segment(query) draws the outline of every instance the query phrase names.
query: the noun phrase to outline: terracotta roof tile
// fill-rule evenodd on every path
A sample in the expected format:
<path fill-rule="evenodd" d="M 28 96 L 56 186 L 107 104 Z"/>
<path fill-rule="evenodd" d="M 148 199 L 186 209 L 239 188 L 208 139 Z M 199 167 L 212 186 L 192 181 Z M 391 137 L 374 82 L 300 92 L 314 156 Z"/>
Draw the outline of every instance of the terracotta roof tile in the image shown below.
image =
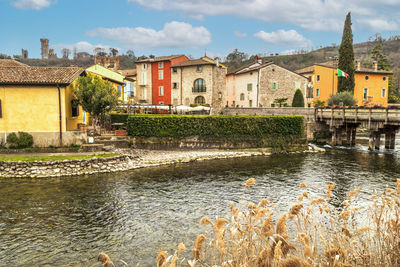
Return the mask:
<path fill-rule="evenodd" d="M 180 67 L 189 66 L 206 65 L 214 65 L 216 64 L 209 61 L 202 59 L 195 59 L 197 60 L 192 60 L 184 61 L 173 65 L 170 67 Z"/>
<path fill-rule="evenodd" d="M 28 65 L 22 63 L 12 59 L 0 59 L 0 67 L 28 67 Z"/>
<path fill-rule="evenodd" d="M 75 67 L 0 67 L 0 84 L 5 84 L 48 85 L 57 85 L 55 84 L 65 85 L 69 84 L 85 70 Z"/>
<path fill-rule="evenodd" d="M 133 76 L 137 75 L 137 69 L 127 69 L 125 70 L 121 70 L 121 73 L 122 75 L 127 77 L 128 76 Z"/>
<path fill-rule="evenodd" d="M 154 62 L 165 61 L 167 61 L 184 56 L 185 55 L 173 55 L 169 56 L 166 56 L 156 57 L 152 59 L 153 58 L 147 58 L 139 60 L 136 61 L 136 63 Z"/>

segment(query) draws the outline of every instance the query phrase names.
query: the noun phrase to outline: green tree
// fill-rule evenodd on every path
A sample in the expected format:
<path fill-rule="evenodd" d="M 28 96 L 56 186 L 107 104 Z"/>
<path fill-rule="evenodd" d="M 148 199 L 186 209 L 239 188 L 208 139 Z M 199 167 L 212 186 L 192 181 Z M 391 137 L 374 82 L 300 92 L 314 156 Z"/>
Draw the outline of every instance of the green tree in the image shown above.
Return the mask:
<path fill-rule="evenodd" d="M 389 60 L 387 56 L 382 53 L 382 46 L 381 44 L 377 44 L 371 52 L 371 58 L 376 62 L 378 66 L 378 70 L 383 70 L 387 71 L 390 70 L 391 65 Z"/>
<path fill-rule="evenodd" d="M 331 96 L 328 101 L 328 105 L 331 106 L 336 105 L 351 106 L 355 106 L 357 102 L 356 101 L 353 96 L 353 93 L 349 91 L 345 91 L 343 92 L 339 92 L 336 94 Z"/>
<path fill-rule="evenodd" d="M 78 78 L 75 86 L 74 87 L 74 93 L 80 104 L 81 104 L 83 109 L 91 115 L 93 124 L 96 127 L 100 123 L 100 119 L 106 114 L 116 107 L 118 103 L 118 92 L 113 88 L 111 83 L 103 80 L 96 76 L 90 75 L 86 76 L 82 76 Z"/>
<path fill-rule="evenodd" d="M 304 97 L 300 89 L 297 89 L 295 92 L 292 103 L 292 107 L 304 107 L 305 105 L 304 101 Z"/>
<path fill-rule="evenodd" d="M 338 68 L 340 69 L 349 75 L 349 78 L 341 77 L 338 78 L 338 92 L 349 91 L 354 92 L 355 83 L 354 76 L 355 69 L 354 64 L 353 36 L 351 26 L 352 25 L 351 20 L 351 13 L 349 12 L 346 17 L 342 38 L 342 41 L 339 50 L 339 59 Z"/>

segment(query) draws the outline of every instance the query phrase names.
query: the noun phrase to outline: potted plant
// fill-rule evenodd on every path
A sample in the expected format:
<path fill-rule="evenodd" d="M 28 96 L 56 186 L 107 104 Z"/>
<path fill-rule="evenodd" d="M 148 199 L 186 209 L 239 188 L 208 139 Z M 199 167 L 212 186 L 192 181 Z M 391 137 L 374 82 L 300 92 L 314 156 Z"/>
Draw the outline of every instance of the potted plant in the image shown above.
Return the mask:
<path fill-rule="evenodd" d="M 115 130 L 115 136 L 125 136 L 127 135 L 127 131 L 121 127 L 117 130 Z"/>

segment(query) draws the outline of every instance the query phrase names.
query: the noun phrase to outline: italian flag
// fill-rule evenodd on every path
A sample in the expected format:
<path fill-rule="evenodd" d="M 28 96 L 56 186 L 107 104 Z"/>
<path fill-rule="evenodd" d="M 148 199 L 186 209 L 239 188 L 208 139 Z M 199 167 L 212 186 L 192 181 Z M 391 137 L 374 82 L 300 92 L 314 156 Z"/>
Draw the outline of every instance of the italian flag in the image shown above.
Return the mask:
<path fill-rule="evenodd" d="M 348 74 L 338 68 L 337 71 L 337 76 L 339 77 L 343 77 L 347 78 L 350 76 Z"/>

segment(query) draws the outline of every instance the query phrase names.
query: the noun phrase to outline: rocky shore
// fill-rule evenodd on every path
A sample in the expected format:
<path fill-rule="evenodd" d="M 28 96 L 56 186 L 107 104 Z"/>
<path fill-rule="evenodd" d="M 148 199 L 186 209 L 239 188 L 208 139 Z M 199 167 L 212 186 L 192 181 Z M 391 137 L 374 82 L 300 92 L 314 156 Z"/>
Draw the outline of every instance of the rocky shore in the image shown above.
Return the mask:
<path fill-rule="evenodd" d="M 84 175 L 89 175 L 101 173 L 108 173 L 126 171 L 141 168 L 175 164 L 216 159 L 222 159 L 268 155 L 272 153 L 260 150 L 250 151 L 234 151 L 212 150 L 190 151 L 174 151 L 144 150 L 136 149 L 134 150 L 119 150 L 120 156 L 105 158 L 96 158 L 80 160 L 48 161 L 20 162 L 12 162 L 0 161 L 0 177 L 7 178 L 34 178 L 57 177 L 75 176 Z M 316 152 L 313 149 L 309 152 Z"/>

